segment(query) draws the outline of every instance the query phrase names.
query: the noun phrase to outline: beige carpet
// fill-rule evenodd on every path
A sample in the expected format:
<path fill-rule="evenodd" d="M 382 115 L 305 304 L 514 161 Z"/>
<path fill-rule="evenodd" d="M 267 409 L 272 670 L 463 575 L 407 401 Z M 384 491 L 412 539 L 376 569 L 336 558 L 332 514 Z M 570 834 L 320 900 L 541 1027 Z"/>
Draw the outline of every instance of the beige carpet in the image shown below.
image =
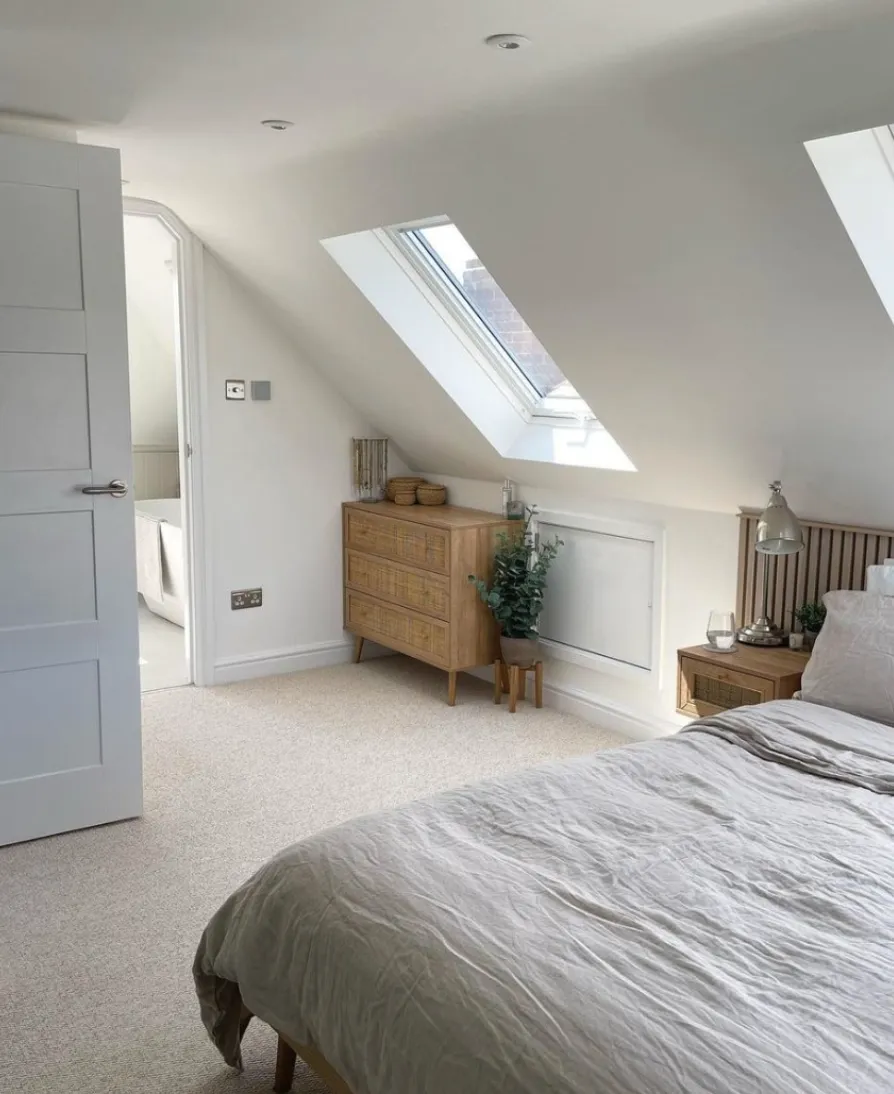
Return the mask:
<path fill-rule="evenodd" d="M 276 1044 L 269 1030 L 255 1022 L 245 1042 L 246 1072 L 240 1077 L 219 1059 L 199 1021 L 190 975 L 193 951 L 205 922 L 228 893 L 278 849 L 324 826 L 454 785 L 529 764 L 620 743 L 614 737 L 572 717 L 523 706 L 515 717 L 491 704 L 489 687 L 463 675 L 456 709 L 446 707 L 444 675 L 398 657 L 212 689 L 183 688 L 144 696 L 145 818 L 0 850 L 0 1090 L 31 1094 L 255 1094 L 271 1087 Z M 298 1094 L 314 1094 L 325 1089 L 303 1072 L 294 1087 Z"/>

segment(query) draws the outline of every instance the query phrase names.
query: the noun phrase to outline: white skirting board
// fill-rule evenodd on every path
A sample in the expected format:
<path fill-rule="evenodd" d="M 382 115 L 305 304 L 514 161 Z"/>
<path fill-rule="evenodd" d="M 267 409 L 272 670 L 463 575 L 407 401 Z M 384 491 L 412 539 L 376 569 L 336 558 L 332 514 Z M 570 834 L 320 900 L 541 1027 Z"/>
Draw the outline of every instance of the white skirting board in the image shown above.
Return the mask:
<path fill-rule="evenodd" d="M 679 731 L 689 720 L 681 717 L 679 723 L 657 716 L 645 715 L 587 692 L 554 686 L 544 683 L 544 704 L 565 713 L 569 713 L 633 740 L 642 741 L 670 735 Z"/>
<path fill-rule="evenodd" d="M 643 741 L 674 734 L 691 720 L 682 716 L 663 717 L 637 711 L 603 698 L 594 693 L 550 684 L 544 681 L 544 705 L 575 716 L 634 741 Z M 491 667 L 483 667 L 472 671 L 473 675 L 489 683 L 493 680 Z M 528 695 L 532 695 L 532 684 L 528 682 Z"/>
<path fill-rule="evenodd" d="M 266 651 L 246 657 L 222 659 L 215 664 L 213 685 L 227 684 L 245 680 L 330 666 L 351 661 L 353 654 L 353 641 L 342 639 L 287 649 Z M 393 651 L 378 646 L 371 642 L 366 642 L 363 651 L 363 660 L 373 657 L 393 655 Z"/>

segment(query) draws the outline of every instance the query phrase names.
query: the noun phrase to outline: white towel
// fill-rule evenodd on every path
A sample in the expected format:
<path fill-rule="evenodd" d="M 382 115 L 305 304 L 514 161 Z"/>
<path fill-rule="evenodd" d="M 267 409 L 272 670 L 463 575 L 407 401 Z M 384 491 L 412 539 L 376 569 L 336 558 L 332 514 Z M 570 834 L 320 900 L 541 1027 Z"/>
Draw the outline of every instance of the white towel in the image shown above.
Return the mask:
<path fill-rule="evenodd" d="M 136 536 L 137 575 L 138 592 L 148 599 L 159 603 L 163 600 L 161 521 L 137 511 L 135 520 Z"/>

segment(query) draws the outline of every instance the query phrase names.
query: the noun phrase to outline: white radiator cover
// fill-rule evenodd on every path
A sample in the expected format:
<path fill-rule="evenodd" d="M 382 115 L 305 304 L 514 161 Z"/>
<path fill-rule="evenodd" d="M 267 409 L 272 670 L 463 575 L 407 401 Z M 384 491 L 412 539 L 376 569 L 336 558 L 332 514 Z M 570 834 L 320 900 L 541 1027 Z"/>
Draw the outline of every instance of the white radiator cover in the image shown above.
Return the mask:
<path fill-rule="evenodd" d="M 663 556 L 663 532 L 659 526 L 639 525 L 565 513 L 539 513 L 538 528 L 542 539 L 557 536 L 565 543 L 551 569 L 539 630 L 552 656 L 611 672 L 657 680 L 660 652 Z"/>

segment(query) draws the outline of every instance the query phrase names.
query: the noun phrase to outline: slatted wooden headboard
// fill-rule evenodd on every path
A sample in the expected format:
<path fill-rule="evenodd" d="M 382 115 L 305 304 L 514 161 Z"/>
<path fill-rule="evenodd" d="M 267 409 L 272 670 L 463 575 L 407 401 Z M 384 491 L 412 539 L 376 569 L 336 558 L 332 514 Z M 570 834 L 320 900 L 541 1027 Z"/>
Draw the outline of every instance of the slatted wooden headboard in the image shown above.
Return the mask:
<path fill-rule="evenodd" d="M 778 557 L 758 555 L 753 547 L 760 510 L 742 509 L 739 515 L 740 525 L 737 596 L 737 621 L 742 625 L 749 623 L 760 614 L 763 575 L 761 557 L 769 564 L 769 616 L 779 625 L 790 628 L 794 625 L 793 611 L 805 603 L 820 600 L 825 592 L 838 589 L 861 590 L 865 588 L 867 566 L 884 562 L 885 558 L 894 557 L 894 532 L 890 531 L 801 520 L 806 548 L 795 554 Z"/>

